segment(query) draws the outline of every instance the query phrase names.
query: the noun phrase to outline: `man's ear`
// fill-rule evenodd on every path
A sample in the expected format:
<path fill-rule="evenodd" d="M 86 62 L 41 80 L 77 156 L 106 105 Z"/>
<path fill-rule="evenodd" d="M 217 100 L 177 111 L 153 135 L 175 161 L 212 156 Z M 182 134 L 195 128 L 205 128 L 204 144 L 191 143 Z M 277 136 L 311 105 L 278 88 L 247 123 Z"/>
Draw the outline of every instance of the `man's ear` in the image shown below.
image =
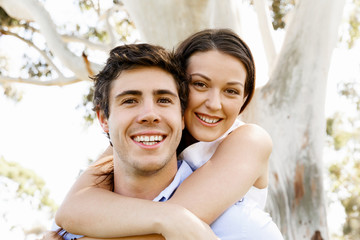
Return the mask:
<path fill-rule="evenodd" d="M 184 116 L 182 116 L 182 129 L 183 131 L 185 127 Z"/>
<path fill-rule="evenodd" d="M 104 131 L 104 132 L 108 133 L 109 131 L 108 120 L 106 116 L 105 115 L 103 110 L 98 110 L 96 111 L 97 117 L 101 126 Z"/>

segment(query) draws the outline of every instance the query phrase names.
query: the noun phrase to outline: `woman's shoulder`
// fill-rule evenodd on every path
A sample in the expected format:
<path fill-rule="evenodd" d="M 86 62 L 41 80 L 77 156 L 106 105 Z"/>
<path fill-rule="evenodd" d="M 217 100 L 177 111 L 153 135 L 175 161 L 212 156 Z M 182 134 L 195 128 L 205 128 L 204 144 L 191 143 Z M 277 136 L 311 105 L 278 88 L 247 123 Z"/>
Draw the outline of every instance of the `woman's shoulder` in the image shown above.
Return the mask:
<path fill-rule="evenodd" d="M 248 135 L 255 137 L 270 137 L 269 133 L 262 127 L 256 124 L 250 123 L 243 123 L 231 132 L 234 133 L 237 135 L 244 135 L 245 133 L 246 137 Z"/>
<path fill-rule="evenodd" d="M 265 146 L 272 148 L 272 140 L 270 135 L 265 129 L 260 126 L 256 124 L 250 123 L 244 123 L 240 125 L 229 134 L 224 140 L 225 142 L 230 141 L 238 143 L 245 141 L 248 144 L 254 144 L 258 146 L 267 147 Z"/>

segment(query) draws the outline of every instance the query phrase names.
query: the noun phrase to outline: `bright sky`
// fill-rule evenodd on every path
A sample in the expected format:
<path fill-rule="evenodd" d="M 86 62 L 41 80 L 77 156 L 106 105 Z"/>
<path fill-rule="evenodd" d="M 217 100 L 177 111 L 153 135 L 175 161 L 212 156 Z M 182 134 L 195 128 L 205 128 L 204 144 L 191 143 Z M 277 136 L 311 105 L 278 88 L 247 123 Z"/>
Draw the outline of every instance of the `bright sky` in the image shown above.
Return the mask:
<path fill-rule="evenodd" d="M 0 155 L 8 161 L 18 162 L 25 167 L 31 168 L 45 180 L 53 198 L 59 205 L 81 169 L 87 166 L 88 158 L 94 159 L 107 147 L 108 141 L 97 122 L 89 128 L 85 127 L 82 110 L 76 109 L 82 101 L 82 96 L 88 89 L 90 83 L 79 83 L 63 87 L 43 87 L 17 84 L 13 86 L 23 92 L 23 98 L 21 102 L 15 103 L 7 98 L 0 94 Z M 338 49 L 334 52 L 328 84 L 328 94 L 326 112 L 330 113 L 337 109 L 341 109 L 341 104 L 336 97 L 336 82 L 352 76 L 359 76 L 360 61 L 359 48 L 350 52 Z M 69 5 L 72 1 L 59 1 L 51 0 L 50 10 L 62 14 L 68 14 L 72 17 Z M 0 55 L 6 52 L 10 43 L 0 39 Z M 255 55 L 259 54 L 254 51 L 255 59 L 265 59 Z M 11 52 L 11 57 L 16 57 L 16 53 Z M 265 78 L 260 72 L 258 78 Z M 263 64 L 258 62 L 258 67 Z"/>

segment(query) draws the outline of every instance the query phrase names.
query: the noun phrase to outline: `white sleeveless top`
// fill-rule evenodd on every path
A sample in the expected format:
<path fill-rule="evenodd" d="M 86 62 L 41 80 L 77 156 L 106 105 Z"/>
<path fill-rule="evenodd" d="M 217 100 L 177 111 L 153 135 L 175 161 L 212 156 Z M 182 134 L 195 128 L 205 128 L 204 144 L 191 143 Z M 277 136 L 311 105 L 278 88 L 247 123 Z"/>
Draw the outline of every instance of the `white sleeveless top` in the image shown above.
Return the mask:
<path fill-rule="evenodd" d="M 237 119 L 236 119 L 233 125 L 221 136 L 217 139 L 211 142 L 198 142 L 193 144 L 189 146 L 179 155 L 178 159 L 186 161 L 194 171 L 200 167 L 208 161 L 212 157 L 220 143 L 227 137 L 229 133 L 245 123 Z M 245 197 L 254 200 L 258 204 L 261 209 L 264 209 L 267 197 L 268 187 L 261 189 L 252 186 L 246 194 Z"/>

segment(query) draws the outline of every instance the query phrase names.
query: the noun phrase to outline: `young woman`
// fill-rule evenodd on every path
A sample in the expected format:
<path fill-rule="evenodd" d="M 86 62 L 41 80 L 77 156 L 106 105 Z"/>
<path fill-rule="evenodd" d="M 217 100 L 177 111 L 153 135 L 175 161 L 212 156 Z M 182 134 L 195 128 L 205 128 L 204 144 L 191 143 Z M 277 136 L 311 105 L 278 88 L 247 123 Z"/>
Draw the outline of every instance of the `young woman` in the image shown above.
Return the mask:
<path fill-rule="evenodd" d="M 132 235 L 137 234 L 141 235 L 155 233 L 149 230 L 154 224 L 152 216 L 160 216 L 170 221 L 165 232 L 157 232 L 169 239 L 177 239 L 179 230 L 187 224 L 180 215 L 172 214 L 175 206 L 183 206 L 209 225 L 228 208 L 246 195 L 258 202 L 260 208 L 264 207 L 267 192 L 268 176 L 268 159 L 272 149 L 272 142 L 268 134 L 261 128 L 255 125 L 242 123 L 237 118 L 249 103 L 254 93 L 255 81 L 255 68 L 252 55 L 247 45 L 232 31 L 223 29 L 201 31 L 191 36 L 178 46 L 176 53 L 189 77 L 189 101 L 184 116 L 186 128 L 179 149 L 181 158 L 187 161 L 196 171 L 183 182 L 169 201 L 161 205 L 161 212 L 157 203 L 150 201 L 128 198 L 109 191 L 105 184 L 95 185 L 99 172 L 98 168 L 90 167 L 79 177 L 58 211 L 56 217 L 56 223 L 69 232 L 90 236 L 107 238 Z M 132 212 L 136 208 L 136 217 Z M 142 224 L 137 224 L 140 217 Z"/>

